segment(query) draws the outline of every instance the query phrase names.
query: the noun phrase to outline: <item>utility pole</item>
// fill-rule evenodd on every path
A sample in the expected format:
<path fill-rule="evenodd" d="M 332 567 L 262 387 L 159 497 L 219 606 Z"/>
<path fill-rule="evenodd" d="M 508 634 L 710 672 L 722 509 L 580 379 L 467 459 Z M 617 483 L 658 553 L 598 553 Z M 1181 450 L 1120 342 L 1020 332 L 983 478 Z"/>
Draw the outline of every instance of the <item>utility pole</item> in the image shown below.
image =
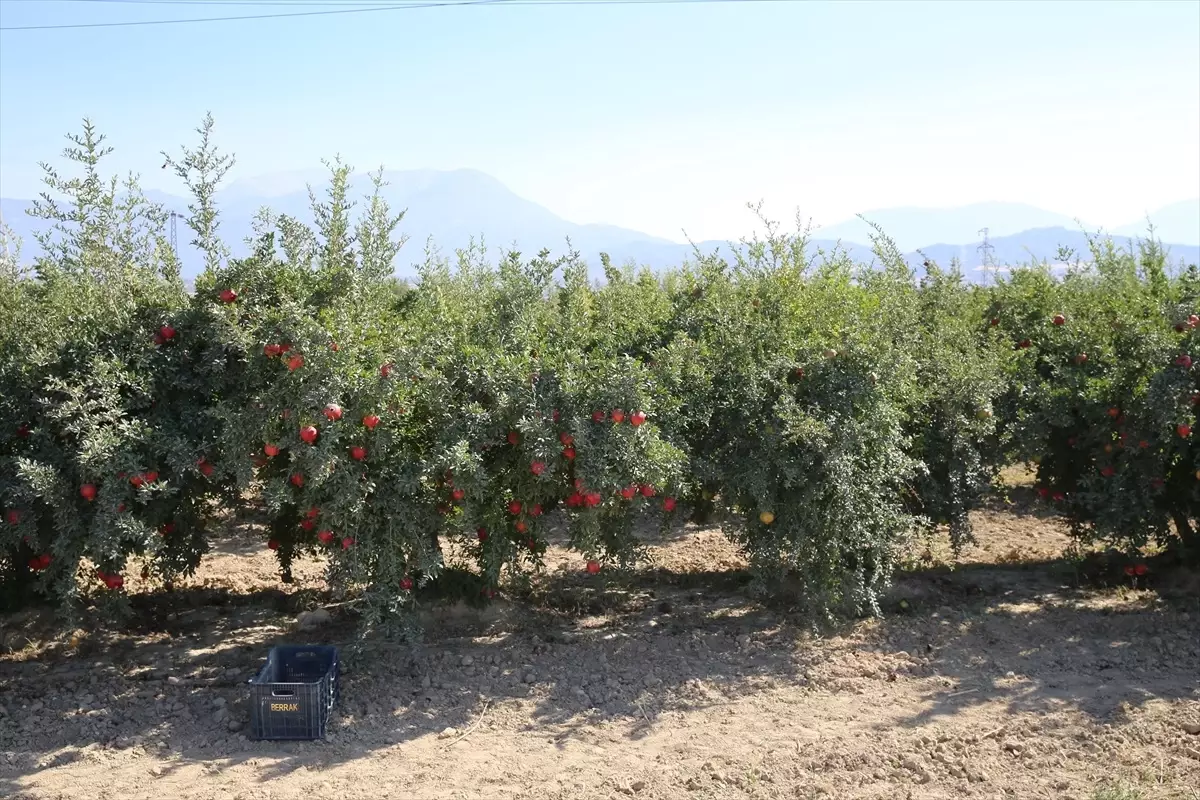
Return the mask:
<path fill-rule="evenodd" d="M 176 211 L 170 211 L 170 222 L 169 235 L 170 245 L 177 260 L 178 259 L 177 230 L 177 220 L 180 216 Z"/>
<path fill-rule="evenodd" d="M 978 248 L 977 248 L 981 255 L 981 268 L 985 275 L 991 275 L 994 283 L 994 276 L 996 269 L 994 262 L 993 255 L 994 246 L 989 242 L 988 235 L 990 230 L 986 227 L 977 232 L 982 236 L 982 241 Z"/>

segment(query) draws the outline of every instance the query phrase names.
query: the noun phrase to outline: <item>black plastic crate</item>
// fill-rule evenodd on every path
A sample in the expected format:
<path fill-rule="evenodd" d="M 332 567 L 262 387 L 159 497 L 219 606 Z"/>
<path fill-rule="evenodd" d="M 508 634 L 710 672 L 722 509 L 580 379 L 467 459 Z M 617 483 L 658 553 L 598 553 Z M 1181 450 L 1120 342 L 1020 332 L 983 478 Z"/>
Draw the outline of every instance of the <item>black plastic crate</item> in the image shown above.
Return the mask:
<path fill-rule="evenodd" d="M 316 740 L 325 736 L 330 715 L 338 694 L 339 659 L 336 647 L 283 645 L 271 648 L 266 663 L 257 675 L 250 680 L 251 706 L 251 737 L 262 740 Z"/>

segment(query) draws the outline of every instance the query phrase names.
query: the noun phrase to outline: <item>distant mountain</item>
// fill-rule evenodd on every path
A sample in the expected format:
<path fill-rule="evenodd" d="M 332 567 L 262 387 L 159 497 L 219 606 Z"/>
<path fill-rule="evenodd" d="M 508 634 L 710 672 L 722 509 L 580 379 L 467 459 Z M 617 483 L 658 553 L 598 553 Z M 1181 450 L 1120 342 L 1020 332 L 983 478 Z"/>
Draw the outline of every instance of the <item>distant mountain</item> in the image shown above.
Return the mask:
<path fill-rule="evenodd" d="M 425 243 L 431 239 L 447 255 L 481 237 L 492 253 L 515 243 L 531 254 L 547 246 L 557 255 L 567 252 L 566 239 L 591 262 L 598 263 L 599 252 L 607 251 L 619 262 L 630 256 L 641 262 L 644 254 L 651 256 L 651 267 L 677 263 L 686 246 L 644 233 L 609 225 L 584 225 L 568 222 L 543 207 L 514 194 L 494 178 L 474 170 L 437 171 L 419 170 L 385 173 L 384 196 L 394 212 L 408 209 L 399 229 L 410 238 L 397 263 L 397 273 L 411 276 L 413 263 L 423 260 Z M 237 256 L 248 252 L 242 241 L 252 234 L 251 219 L 262 205 L 311 223 L 312 215 L 305 181 L 311 181 L 318 196 L 324 196 L 326 176 L 319 173 L 292 173 L 235 182 L 219 193 L 216 199 L 221 212 L 220 234 Z M 27 216 L 30 201 L 5 198 L 0 199 L 0 217 L 22 237 L 24 258 L 30 259 L 37 254 L 32 232 L 45 229 L 45 223 Z M 185 276 L 195 275 L 201 267 L 201 257 L 184 244 L 193 234 L 180 224 L 178 234 Z M 355 175 L 351 182 L 351 198 L 358 202 L 352 213 L 363 210 L 372 187 L 368 175 Z M 147 192 L 147 197 L 169 209 L 186 215 L 187 200 L 157 192 Z"/>
<path fill-rule="evenodd" d="M 499 181 L 477 170 L 422 170 L 386 172 L 384 195 L 394 211 L 408 209 L 399 230 L 411 237 L 397 261 L 397 275 L 411 278 L 430 238 L 447 256 L 481 235 L 493 256 L 514 244 L 528 255 L 547 247 L 556 256 L 567 252 L 567 238 L 589 264 L 598 268 L 600 252 L 607 252 L 617 264 L 631 262 L 658 270 L 678 265 L 694 256 L 693 246 L 610 225 L 572 223 L 512 192 Z M 869 212 L 864 216 L 879 223 L 918 271 L 926 256 L 945 266 L 957 257 L 970 279 L 981 280 L 978 230 L 987 227 L 994 261 L 1003 265 L 1055 260 L 1061 245 L 1087 258 L 1086 237 L 1068 217 L 1021 204 L 987 203 L 955 209 L 894 209 Z M 217 195 L 222 215 L 220 233 L 236 256 L 247 254 L 252 217 L 262 205 L 311 223 L 307 182 L 320 194 L 324 194 L 327 174 L 318 171 L 281 174 L 235 181 Z M 817 230 L 811 243 L 813 250 L 840 247 L 856 262 L 873 263 L 867 226 L 858 219 Z M 31 233 L 45 228 L 45 223 L 28 217 L 29 200 L 0 198 L 0 217 L 23 238 L 23 260 L 30 261 L 39 253 Z M 178 233 L 184 276 L 190 279 L 200 272 L 203 259 L 188 243 L 192 232 L 180 223 Z M 1166 229 L 1187 231 L 1188 204 L 1178 204 L 1153 215 Z M 368 175 L 353 176 L 350 195 L 359 202 L 353 212 L 361 211 L 371 187 Z M 146 192 L 151 199 L 178 213 L 187 214 L 187 200 L 159 192 Z M 1200 249 L 1192 244 L 1169 245 L 1174 260 L 1200 261 Z M 723 241 L 697 242 L 700 252 L 729 254 L 729 244 Z M 1161 240 L 1176 241 L 1160 232 Z"/>
<path fill-rule="evenodd" d="M 813 235 L 824 240 L 840 240 L 868 244 L 873 231 L 868 222 L 877 223 L 902 251 L 910 251 L 934 242 L 968 243 L 981 239 L 980 231 L 987 227 L 989 238 L 1006 237 L 1031 229 L 1055 227 L 1073 229 L 1080 228 L 1071 217 L 1020 203 L 991 202 L 974 204 L 955 208 L 928 209 L 918 208 L 894 208 L 862 212 L 863 219 L 856 218 L 814 230 Z"/>
<path fill-rule="evenodd" d="M 1142 219 L 1115 229 L 1114 234 L 1124 236 L 1136 236 L 1143 237 L 1147 234 L 1148 222 L 1153 224 L 1155 236 L 1162 240 L 1200 246 L 1200 197 L 1172 204 L 1148 214 L 1148 219 Z"/>
<path fill-rule="evenodd" d="M 401 228 L 420 247 L 430 236 L 447 251 L 466 245 L 471 236 L 483 236 L 488 245 L 506 247 L 515 241 L 525 248 L 555 247 L 563 245 L 567 236 L 577 248 L 587 251 L 614 244 L 637 242 L 668 244 L 672 242 L 639 232 L 608 225 L 581 225 L 565 221 L 547 209 L 515 194 L 495 178 L 476 170 L 463 169 L 451 171 L 420 170 L 385 172 L 383 195 L 394 211 L 408 209 Z M 275 211 L 311 221 L 309 196 L 305 188 L 265 196 L 247 190 L 242 182 L 235 182 L 217 196 L 220 207 L 234 219 L 249 219 L 261 205 L 267 204 Z M 372 188 L 369 175 L 359 174 L 352 177 L 350 194 L 362 209 Z M 313 189 L 323 198 L 324 182 L 316 181 Z M 250 232 L 239 231 L 239 237 Z"/>
<path fill-rule="evenodd" d="M 1092 261 L 1086 234 L 1079 231 L 1058 227 L 1027 230 L 1008 237 L 989 238 L 992 262 L 997 265 L 1008 266 L 1037 262 L 1062 263 L 1059 257 L 1061 249 L 1068 263 L 1075 260 Z M 965 273 L 975 281 L 983 276 L 982 240 L 963 245 L 937 244 L 920 248 L 919 252 L 905 256 L 914 267 L 922 262 L 921 254 L 944 267 L 953 259 L 959 259 Z M 1200 247 L 1184 244 L 1164 244 L 1170 261 L 1175 264 L 1182 262 L 1190 264 L 1200 263 Z M 1136 250 L 1138 237 L 1111 235 L 1113 242 L 1119 247 Z"/>

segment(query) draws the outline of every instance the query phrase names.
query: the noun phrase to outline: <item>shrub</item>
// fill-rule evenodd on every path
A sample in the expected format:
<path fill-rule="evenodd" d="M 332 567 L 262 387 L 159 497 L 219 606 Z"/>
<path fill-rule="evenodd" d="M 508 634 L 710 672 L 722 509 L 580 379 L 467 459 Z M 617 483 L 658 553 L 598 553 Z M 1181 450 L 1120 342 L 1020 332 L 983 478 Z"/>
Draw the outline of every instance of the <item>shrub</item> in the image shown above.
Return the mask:
<path fill-rule="evenodd" d="M 0 532 L 0 550 L 8 598 L 22 602 L 34 589 L 73 609 L 96 585 L 96 576 L 111 589 L 118 588 L 128 555 L 151 554 L 160 572 L 168 578 L 194 568 L 205 548 L 202 531 L 208 508 L 205 498 L 216 488 L 201 479 L 194 460 L 210 438 L 197 402 L 213 390 L 214 369 L 195 369 L 195 352 L 204 350 L 205 332 L 191 325 L 177 263 L 163 236 L 165 215 L 160 207 L 146 201 L 133 179 L 123 185 L 101 178 L 100 163 L 109 150 L 87 121 L 82 134 L 71 138 L 64 157 L 83 174 L 68 179 L 46 166 L 47 193 L 33 212 L 53 224 L 40 241 L 45 254 L 35 264 L 35 276 L 7 275 L 2 290 L 9 306 L 0 347 L 0 395 L 7 424 L 0 433 L 0 502 L 8 522 Z M 168 525 L 179 529 L 167 544 L 159 534 Z M 76 576 L 86 558 L 96 573 Z"/>
<path fill-rule="evenodd" d="M 814 615 L 878 612 L 878 596 L 889 580 L 897 549 L 914 522 L 902 502 L 902 491 L 915 466 L 907 451 L 903 415 L 893 399 L 907 394 L 912 380 L 911 363 L 887 328 L 900 322 L 876 315 L 880 303 L 904 276 L 901 271 L 883 276 L 877 285 L 836 254 L 817 266 L 805 255 L 803 240 L 780 236 L 772 228 L 767 242 L 749 242 L 732 263 L 709 257 L 683 276 L 675 302 L 674 336 L 655 358 L 663 367 L 663 380 L 678 389 L 683 398 L 666 424 L 690 454 L 689 471 L 698 500 L 723 513 L 725 531 L 745 549 L 764 589 L 777 588 L 786 577 Z"/>
<path fill-rule="evenodd" d="M 65 154 L 77 178 L 46 169 L 47 194 L 35 212 L 54 224 L 31 275 L 7 254 L 0 265 L 0 580 L 8 604 L 45 597 L 72 611 L 95 598 L 122 609 L 121 577 L 132 556 L 145 558 L 145 576 L 170 583 L 197 568 L 217 509 L 260 505 L 285 582 L 297 557 L 324 556 L 334 591 L 359 603 L 367 623 L 410 626 L 412 607 L 424 593 L 489 599 L 506 576 L 534 571 L 556 532 L 586 559 L 624 567 L 646 554 L 638 534 L 648 524 L 671 525 L 685 509 L 699 522 L 715 518 L 745 551 L 763 590 L 793 589 L 814 615 L 879 613 L 879 597 L 911 535 L 946 526 L 956 550 L 971 542 L 970 519 L 1005 462 L 1035 460 L 1039 491 L 1069 517 L 1078 540 L 1134 550 L 1151 543 L 1195 559 L 1200 498 L 1200 458 L 1197 454 L 1197 268 L 1174 275 L 1153 241 L 1134 254 L 1094 242 L 1095 268 L 1076 267 L 1063 281 L 1034 266 L 988 289 L 968 286 L 957 269 L 927 263 L 921 282 L 882 231 L 873 237 L 877 265 L 855 266 L 841 251 L 811 253 L 805 234 L 768 233 L 659 276 L 602 258 L 604 285 L 593 284 L 578 255 L 504 253 L 493 267 L 480 243 L 447 258 L 429 251 L 413 288 L 393 279 L 401 218 L 382 200 L 382 172 L 355 219 L 348 164 L 333 161 L 325 194 L 310 191 L 314 226 L 264 210 L 256 218 L 250 258 L 232 259 L 221 239 L 215 192 L 233 161 L 217 149 L 206 117 L 196 146 L 166 160 L 194 196 L 187 222 L 207 264 L 189 296 L 163 232 L 166 215 L 130 182 L 102 178 L 103 140 L 87 122 Z"/>
<path fill-rule="evenodd" d="M 1197 493 L 1196 454 L 1190 428 L 1196 427 L 1196 377 L 1188 354 L 1196 350 L 1195 322 L 1188 320 L 1197 298 L 1182 280 L 1168 276 L 1164 254 L 1151 241 L 1137 254 L 1094 243 L 1095 270 L 1076 269 L 1060 282 L 1041 269 L 1019 271 L 997 288 L 994 312 L 1003 320 L 1000 327 L 1014 352 L 1004 416 L 1013 457 L 1038 464 L 1038 494 L 1067 514 L 1081 544 L 1102 543 L 1132 552 L 1151 543 L 1197 556 L 1193 519 Z"/>

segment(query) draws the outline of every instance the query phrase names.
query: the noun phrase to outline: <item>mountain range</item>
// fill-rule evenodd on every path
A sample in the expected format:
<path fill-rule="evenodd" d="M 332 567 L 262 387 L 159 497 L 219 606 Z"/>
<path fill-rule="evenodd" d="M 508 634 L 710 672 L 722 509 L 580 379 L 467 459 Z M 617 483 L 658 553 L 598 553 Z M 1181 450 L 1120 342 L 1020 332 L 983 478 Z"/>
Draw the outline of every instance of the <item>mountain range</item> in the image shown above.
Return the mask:
<path fill-rule="evenodd" d="M 397 274 L 407 278 L 415 273 L 414 263 L 423 260 L 425 243 L 432 240 L 447 255 L 481 237 L 493 254 L 514 245 L 530 254 L 547 246 L 555 255 L 567 252 L 567 239 L 589 264 L 598 266 L 600 252 L 608 253 L 615 263 L 634 263 L 660 269 L 678 265 L 694 255 L 693 246 L 618 226 L 573 223 L 514 193 L 497 179 L 473 169 L 446 171 L 422 170 L 386 172 L 384 195 L 393 210 L 408 209 L 399 230 L 411 237 L 397 261 Z M 983 203 L 948 209 L 895 208 L 864 212 L 861 216 L 878 224 L 916 268 L 928 258 L 944 266 L 957 257 L 972 280 L 982 278 L 981 230 L 987 228 L 993 264 L 1006 265 L 1055 260 L 1062 246 L 1084 256 L 1088 253 L 1086 231 L 1099 229 L 1052 212 L 1019 203 Z M 322 194 L 327 172 L 295 172 L 238 180 L 218 193 L 222 237 L 237 255 L 244 255 L 254 213 L 263 206 L 311 222 L 307 183 Z M 1173 262 L 1200 262 L 1200 198 L 1177 203 L 1149 214 L 1158 239 L 1167 244 Z M 812 247 L 829 250 L 838 245 L 857 261 L 869 263 L 875 260 L 869 245 L 871 228 L 863 219 L 856 218 L 812 231 Z M 23 239 L 22 260 L 29 262 L 39 253 L 32 234 L 45 228 L 45 222 L 27 216 L 30 200 L 0 198 L 0 218 Z M 192 232 L 181 224 L 178 233 L 184 277 L 193 278 L 201 268 L 200 256 L 188 243 Z M 1122 246 L 1147 233 L 1146 219 L 1109 231 Z M 178 213 L 186 214 L 187 200 L 150 190 L 147 197 Z M 359 173 L 351 178 L 351 197 L 362 198 L 370 192 L 370 177 Z M 713 240 L 695 243 L 701 252 L 730 253 L 729 242 Z M 366 205 L 360 198 L 356 211 Z"/>

